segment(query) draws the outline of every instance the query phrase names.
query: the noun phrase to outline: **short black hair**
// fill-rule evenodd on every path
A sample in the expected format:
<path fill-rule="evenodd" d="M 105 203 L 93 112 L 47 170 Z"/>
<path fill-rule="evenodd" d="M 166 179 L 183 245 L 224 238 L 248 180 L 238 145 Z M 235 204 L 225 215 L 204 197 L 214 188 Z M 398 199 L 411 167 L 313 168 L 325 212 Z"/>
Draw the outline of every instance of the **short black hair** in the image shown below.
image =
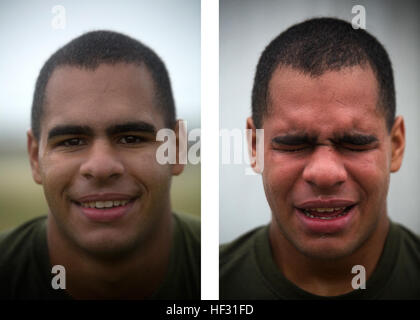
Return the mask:
<path fill-rule="evenodd" d="M 373 36 L 362 29 L 354 29 L 350 23 L 334 18 L 314 18 L 292 26 L 272 40 L 261 55 L 256 70 L 252 94 L 252 117 L 256 127 L 260 129 L 269 104 L 269 85 L 273 72 L 279 67 L 291 67 L 313 77 L 320 76 L 327 71 L 337 71 L 346 67 L 359 66 L 370 66 L 374 73 L 378 82 L 379 94 L 378 106 L 384 111 L 387 128 L 390 132 L 395 118 L 395 92 L 392 65 L 388 55 L 382 44 Z"/>
<path fill-rule="evenodd" d="M 162 110 L 164 114 L 165 125 L 170 128 L 174 128 L 176 121 L 176 111 L 169 76 L 164 63 L 154 51 L 139 41 L 120 33 L 104 30 L 99 30 L 86 33 L 74 39 L 55 52 L 45 63 L 42 68 L 36 81 L 31 114 L 31 125 L 32 131 L 36 139 L 39 140 L 41 128 L 40 129 L 46 95 L 46 87 L 51 76 L 56 68 L 62 66 L 73 66 L 94 71 L 101 64 L 131 63 L 139 66 L 145 65 L 151 75 L 155 85 L 155 95 L 159 106 Z"/>

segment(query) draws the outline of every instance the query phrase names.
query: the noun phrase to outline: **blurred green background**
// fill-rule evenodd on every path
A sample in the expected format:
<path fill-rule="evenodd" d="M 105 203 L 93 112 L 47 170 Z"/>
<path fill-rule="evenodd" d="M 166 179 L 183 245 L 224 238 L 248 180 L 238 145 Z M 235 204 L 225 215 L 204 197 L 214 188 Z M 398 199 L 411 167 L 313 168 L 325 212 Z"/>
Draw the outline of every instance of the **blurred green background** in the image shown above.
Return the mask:
<path fill-rule="evenodd" d="M 18 152 L 5 152 L 2 150 L 0 158 L 0 231 L 12 228 L 17 226 L 33 217 L 43 215 L 47 213 L 47 205 L 44 196 L 42 186 L 35 184 L 32 178 L 29 162 L 26 153 Z M 173 210 L 177 212 L 185 212 L 200 216 L 200 208 L 201 204 L 200 197 L 201 190 L 200 169 L 200 165 L 187 165 L 183 173 L 179 176 L 173 178 L 171 193 L 172 199 Z"/>

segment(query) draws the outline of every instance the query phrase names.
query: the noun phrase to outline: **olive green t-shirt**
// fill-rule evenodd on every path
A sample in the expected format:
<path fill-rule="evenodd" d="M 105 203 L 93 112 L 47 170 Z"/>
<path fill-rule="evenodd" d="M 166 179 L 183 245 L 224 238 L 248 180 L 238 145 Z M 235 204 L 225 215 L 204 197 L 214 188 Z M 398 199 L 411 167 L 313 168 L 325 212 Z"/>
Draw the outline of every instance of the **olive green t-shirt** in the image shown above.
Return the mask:
<path fill-rule="evenodd" d="M 46 231 L 46 215 L 32 220 L 9 232 L 0 234 L 0 299 L 72 299 L 64 289 L 53 289 L 51 283 L 54 276 L 49 258 Z M 150 299 L 157 300 L 200 299 L 200 256 L 200 224 L 199 219 L 185 214 L 174 214 L 174 226 L 173 241 L 170 256 L 170 260 L 167 273 L 160 287 Z"/>
<path fill-rule="evenodd" d="M 420 299 L 420 238 L 402 226 L 391 222 L 389 232 L 378 265 L 366 282 L 365 289 L 357 289 L 343 295 L 332 297 L 324 297 L 315 295 L 303 290 L 284 277 L 280 270 L 275 263 L 272 257 L 268 234 L 268 226 L 260 227 L 250 231 L 232 242 L 221 246 L 220 251 L 220 299 L 251 299 L 255 300 L 292 299 L 296 300 L 307 299 Z"/>

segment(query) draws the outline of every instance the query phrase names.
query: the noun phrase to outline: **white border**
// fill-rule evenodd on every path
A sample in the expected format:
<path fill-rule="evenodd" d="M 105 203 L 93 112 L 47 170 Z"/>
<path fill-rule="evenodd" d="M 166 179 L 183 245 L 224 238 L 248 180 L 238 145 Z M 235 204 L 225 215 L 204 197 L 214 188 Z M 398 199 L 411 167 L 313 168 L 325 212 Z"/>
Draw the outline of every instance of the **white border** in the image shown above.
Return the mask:
<path fill-rule="evenodd" d="M 201 300 L 217 300 L 219 296 L 219 185 L 219 4 L 217 0 L 201 0 L 201 134 L 201 232 Z"/>

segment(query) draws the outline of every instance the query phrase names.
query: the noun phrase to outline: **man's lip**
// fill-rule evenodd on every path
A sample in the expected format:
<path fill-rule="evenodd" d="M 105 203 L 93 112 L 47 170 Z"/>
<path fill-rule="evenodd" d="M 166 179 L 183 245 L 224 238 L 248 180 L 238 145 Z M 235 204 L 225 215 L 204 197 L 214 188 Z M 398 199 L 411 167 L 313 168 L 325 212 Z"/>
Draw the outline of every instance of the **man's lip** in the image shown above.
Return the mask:
<path fill-rule="evenodd" d="M 332 208 L 347 207 L 355 205 L 357 202 L 352 200 L 342 199 L 327 199 L 325 200 L 315 199 L 313 200 L 307 200 L 303 202 L 301 202 L 295 205 L 296 208 L 301 209 L 306 209 L 325 208 Z"/>
<path fill-rule="evenodd" d="M 107 201 L 116 200 L 114 201 L 128 200 L 128 201 L 138 197 L 139 196 L 117 193 L 100 193 L 96 194 L 91 194 L 76 198 L 75 201 L 76 201 L 80 203 L 86 202 L 103 201 Z"/>

